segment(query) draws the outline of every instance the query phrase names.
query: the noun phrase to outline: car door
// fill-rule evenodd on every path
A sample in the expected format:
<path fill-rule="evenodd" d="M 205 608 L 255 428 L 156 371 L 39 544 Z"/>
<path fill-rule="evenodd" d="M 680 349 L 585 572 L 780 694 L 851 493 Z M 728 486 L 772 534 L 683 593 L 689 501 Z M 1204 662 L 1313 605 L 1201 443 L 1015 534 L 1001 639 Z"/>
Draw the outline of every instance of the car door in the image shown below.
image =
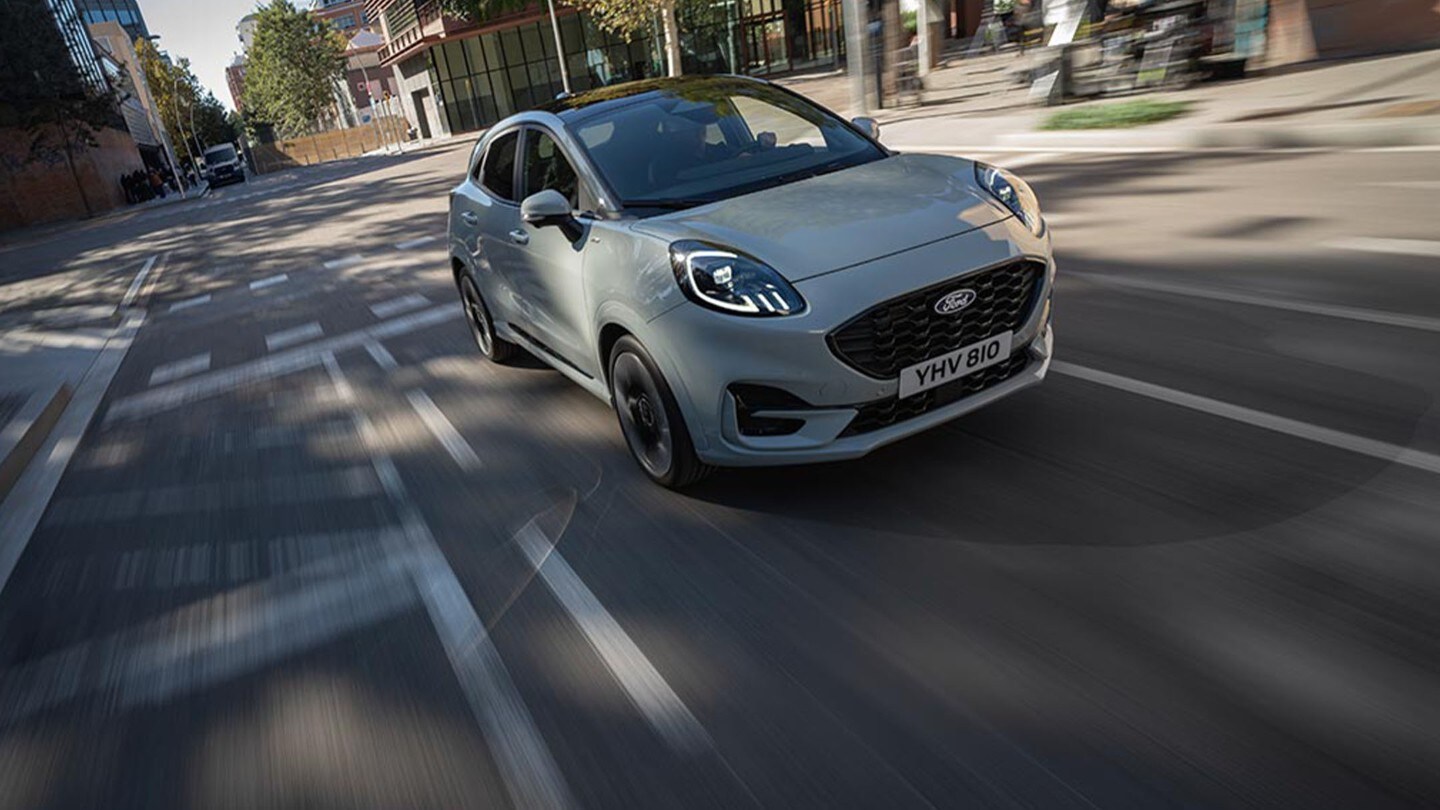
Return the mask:
<path fill-rule="evenodd" d="M 590 323 L 582 274 L 586 219 L 580 218 L 572 230 L 552 225 L 521 224 L 526 237 L 520 251 L 520 271 L 525 277 L 525 298 L 535 311 L 534 324 L 537 339 L 567 364 L 592 377 L 598 376 L 588 335 Z M 582 182 L 562 145 L 550 132 L 540 126 L 527 126 L 521 146 L 521 200 L 546 188 L 558 191 L 571 201 L 572 212 L 581 210 Z"/>
<path fill-rule="evenodd" d="M 452 204 L 452 231 L 470 257 L 481 292 L 496 319 L 512 323 L 524 309 L 516 283 L 516 275 L 521 272 L 518 236 L 522 235 L 518 195 L 520 130 L 517 128 L 492 138 L 468 181 L 457 188 Z"/>

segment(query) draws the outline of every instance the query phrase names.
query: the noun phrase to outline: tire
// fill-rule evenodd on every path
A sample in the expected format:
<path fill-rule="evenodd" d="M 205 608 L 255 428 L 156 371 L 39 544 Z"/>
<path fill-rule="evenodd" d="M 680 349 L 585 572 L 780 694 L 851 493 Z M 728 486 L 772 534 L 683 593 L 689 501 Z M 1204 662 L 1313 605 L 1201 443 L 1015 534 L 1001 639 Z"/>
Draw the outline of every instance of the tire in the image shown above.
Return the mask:
<path fill-rule="evenodd" d="M 622 432 L 632 456 L 651 480 L 669 489 L 683 489 L 709 476 L 715 469 L 699 460 L 673 393 L 649 354 L 636 339 L 627 335 L 618 340 L 611 351 L 608 364 L 611 396 Z"/>
<path fill-rule="evenodd" d="M 473 280 L 466 274 L 459 283 L 462 302 L 465 310 L 467 324 L 479 350 L 489 360 L 498 364 L 505 364 L 521 350 L 518 346 L 498 337 L 494 329 L 493 320 Z"/>

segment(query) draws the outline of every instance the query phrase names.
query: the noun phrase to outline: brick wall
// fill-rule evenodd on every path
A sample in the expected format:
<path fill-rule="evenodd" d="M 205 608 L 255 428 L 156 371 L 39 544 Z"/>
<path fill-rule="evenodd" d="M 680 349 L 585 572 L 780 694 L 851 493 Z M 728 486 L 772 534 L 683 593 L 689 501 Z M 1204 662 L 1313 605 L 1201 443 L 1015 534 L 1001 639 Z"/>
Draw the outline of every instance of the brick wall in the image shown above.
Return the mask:
<path fill-rule="evenodd" d="M 142 159 L 131 136 L 122 130 L 106 129 L 96 134 L 98 146 L 75 156 L 74 174 L 63 157 L 50 161 L 23 163 L 32 139 L 28 132 L 11 129 L 0 129 L 0 231 L 58 220 L 83 218 L 105 212 L 126 204 L 119 175 L 143 168 Z M 77 174 L 84 188 L 83 196 L 75 178 Z"/>
<path fill-rule="evenodd" d="M 1270 66 L 1291 64 L 1316 59 L 1352 57 L 1440 46 L 1440 4 L 1433 0 L 1271 0 L 1266 64 Z"/>

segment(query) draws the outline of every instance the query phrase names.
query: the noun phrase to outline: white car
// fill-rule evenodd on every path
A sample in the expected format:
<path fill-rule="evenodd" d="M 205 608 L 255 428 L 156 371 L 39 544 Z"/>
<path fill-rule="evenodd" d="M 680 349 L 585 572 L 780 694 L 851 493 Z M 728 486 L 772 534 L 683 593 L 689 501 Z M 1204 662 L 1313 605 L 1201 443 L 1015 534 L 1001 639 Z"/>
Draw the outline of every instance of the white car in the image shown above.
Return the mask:
<path fill-rule="evenodd" d="M 739 77 L 697 77 L 645 81 L 593 90 L 506 119 L 487 131 L 472 155 L 467 176 L 451 193 L 449 239 L 454 275 L 479 349 L 500 362 L 522 347 L 615 407 L 628 446 L 646 474 L 664 486 L 684 487 L 716 466 L 795 464 L 853 458 L 976 409 L 1044 379 L 1051 358 L 1050 300 L 1055 272 L 1049 236 L 1030 187 L 1004 170 L 955 157 L 893 153 L 879 144 L 871 121 L 846 122 L 777 85 Z"/>

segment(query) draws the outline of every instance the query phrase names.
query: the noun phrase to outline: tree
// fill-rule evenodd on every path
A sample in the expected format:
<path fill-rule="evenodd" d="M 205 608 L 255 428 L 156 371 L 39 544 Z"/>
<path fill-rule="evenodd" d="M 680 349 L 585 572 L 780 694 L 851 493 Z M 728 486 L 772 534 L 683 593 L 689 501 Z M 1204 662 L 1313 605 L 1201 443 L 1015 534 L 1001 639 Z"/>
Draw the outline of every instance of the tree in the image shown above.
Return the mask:
<path fill-rule="evenodd" d="M 225 110 L 211 92 L 202 86 L 191 70 L 189 60 L 182 58 L 172 62 L 160 54 L 151 41 L 141 38 L 135 44 L 137 59 L 159 116 L 171 143 L 178 152 L 199 155 L 207 147 L 216 143 L 234 141 L 235 135 L 225 123 Z"/>
<path fill-rule="evenodd" d="M 24 131 L 30 140 L 25 155 L 4 154 L 4 160 L 14 168 L 37 162 L 53 165 L 66 162 L 89 215 L 95 213 L 74 161 L 77 155 L 98 145 L 96 133 L 119 123 L 116 96 L 102 75 L 82 76 L 58 31 L 80 25 L 77 17 L 62 4 L 51 5 L 40 0 L 15 0 L 0 4 L 0 105 L 0 127 L 14 127 Z"/>
<path fill-rule="evenodd" d="M 563 0 L 568 4 L 587 12 L 598 26 L 629 41 L 636 34 L 648 31 L 658 15 L 661 22 L 667 74 L 671 76 L 682 75 L 680 37 L 677 13 L 681 5 L 695 0 Z M 526 8 L 529 4 L 520 0 L 440 0 L 447 11 L 479 21 L 483 21 L 502 14 Z"/>
<path fill-rule="evenodd" d="M 336 83 L 343 83 L 345 40 L 324 22 L 297 8 L 287 0 L 274 0 L 258 10 L 254 38 L 249 52 L 244 103 L 257 118 L 272 122 L 283 137 L 293 137 L 310 131 L 318 119 L 334 105 Z"/>

